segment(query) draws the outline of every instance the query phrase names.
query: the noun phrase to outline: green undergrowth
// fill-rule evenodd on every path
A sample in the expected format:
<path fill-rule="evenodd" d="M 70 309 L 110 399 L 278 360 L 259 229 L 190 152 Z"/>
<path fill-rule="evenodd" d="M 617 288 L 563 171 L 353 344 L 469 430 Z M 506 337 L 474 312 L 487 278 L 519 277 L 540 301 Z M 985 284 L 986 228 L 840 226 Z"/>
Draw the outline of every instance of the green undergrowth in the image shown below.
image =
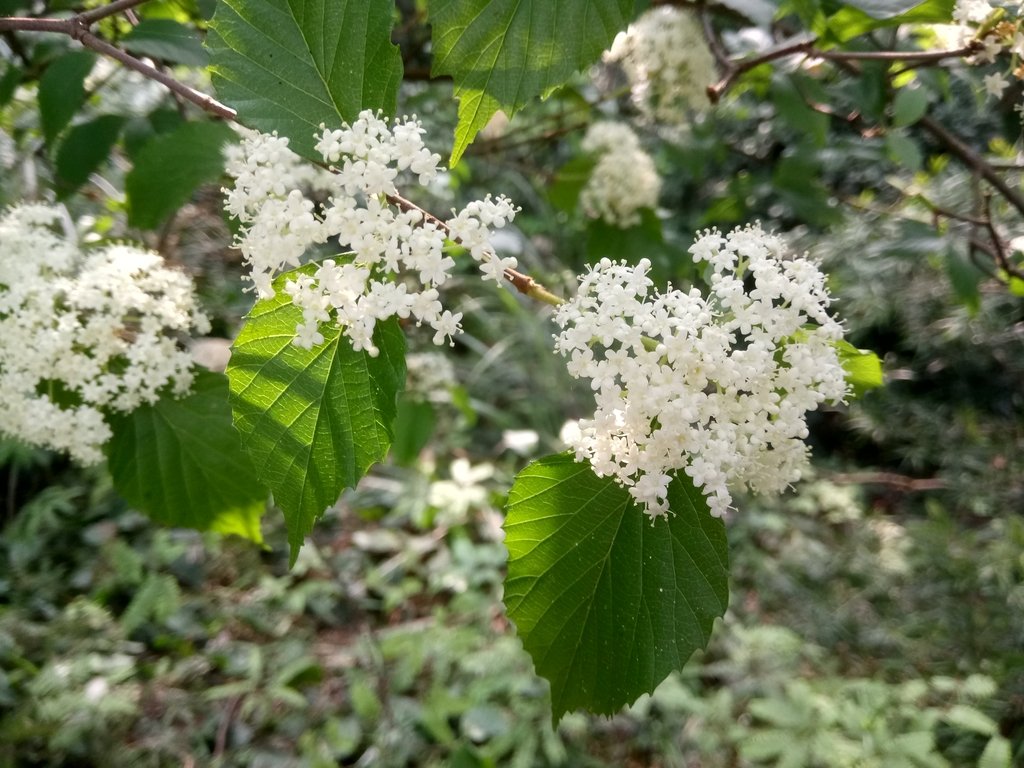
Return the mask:
<path fill-rule="evenodd" d="M 939 506 L 912 522 L 873 514 L 860 489 L 819 478 L 782 502 L 753 506 L 731 526 L 735 601 L 706 653 L 631 708 L 608 719 L 570 714 L 552 731 L 548 686 L 537 677 L 499 604 L 504 564 L 498 491 L 521 458 L 508 451 L 490 461 L 435 468 L 430 461 L 377 471 L 331 512 L 290 572 L 285 530 L 268 529 L 266 551 L 237 539 L 160 529 L 106 497 L 68 485 L 63 494 L 43 490 L 28 501 L 4 532 L 0 597 L 0 765 L 172 766 L 187 762 L 225 766 L 444 765 L 975 766 L 1004 747 L 1020 750 L 1024 728 L 1019 627 L 1009 609 L 1020 604 L 1024 526 L 999 521 L 957 533 L 950 547 L 951 519 Z"/>

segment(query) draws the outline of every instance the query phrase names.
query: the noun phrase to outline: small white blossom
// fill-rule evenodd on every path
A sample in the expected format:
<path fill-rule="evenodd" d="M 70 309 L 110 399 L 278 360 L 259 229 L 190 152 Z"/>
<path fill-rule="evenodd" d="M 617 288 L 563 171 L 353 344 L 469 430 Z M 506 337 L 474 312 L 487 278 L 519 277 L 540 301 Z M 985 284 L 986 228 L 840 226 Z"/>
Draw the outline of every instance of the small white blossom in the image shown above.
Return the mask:
<path fill-rule="evenodd" d="M 112 435 L 104 414 L 109 411 L 127 412 L 155 400 L 167 386 L 177 395 L 185 394 L 192 384 L 191 355 L 179 346 L 174 336 L 193 329 L 204 334 L 210 325 L 196 303 L 190 278 L 164 266 L 161 256 L 122 244 L 84 252 L 55 230 L 61 214 L 56 209 L 34 204 L 7 210 L 0 223 L 0 431 L 27 442 L 65 452 L 84 465 L 102 461 L 102 446 Z"/>
<path fill-rule="evenodd" d="M 705 88 L 715 80 L 714 61 L 699 25 L 691 14 L 683 10 L 668 6 L 659 6 L 646 12 L 625 31 L 618 34 L 604 60 L 621 64 L 630 82 L 634 102 L 642 113 L 657 121 L 671 125 L 685 121 L 687 111 L 708 106 Z"/>
<path fill-rule="evenodd" d="M 654 518 L 668 513 L 667 490 L 672 472 L 685 471 L 708 498 L 711 513 L 721 517 L 731 505 L 730 487 L 747 487 L 756 492 L 777 492 L 798 478 L 807 461 L 805 414 L 825 402 L 841 401 L 846 395 L 846 381 L 834 344 L 842 335 L 842 327 L 828 315 L 829 298 L 821 271 L 805 258 L 785 258 L 782 240 L 753 226 L 723 235 L 714 230 L 703 233 L 690 250 L 695 262 L 708 262 L 711 288 L 707 298 L 695 289 L 657 292 L 647 275 L 651 263 L 645 259 L 634 267 L 604 259 L 581 279 L 578 295 L 558 308 L 555 319 L 561 327 L 554 349 L 569 359 L 568 368 L 573 377 L 591 380 L 597 408 L 594 417 L 563 433 L 579 460 L 588 460 L 598 475 L 614 477 Z"/>
<path fill-rule="evenodd" d="M 322 325 L 330 321 L 340 327 L 355 349 L 377 355 L 372 336 L 378 321 L 391 317 L 410 318 L 435 330 L 434 343 L 445 344 L 460 331 L 461 314 L 443 309 L 437 289 L 449 281 L 455 262 L 446 252 L 448 239 L 458 240 L 479 263 L 485 278 L 502 281 L 506 270 L 516 267 L 515 257 L 498 257 L 490 241 L 490 231 L 508 225 L 518 209 L 505 197 L 472 202 L 441 226 L 395 200 L 399 173 L 411 173 L 422 186 L 431 183 L 438 176 L 440 156 L 427 150 L 422 141 L 423 127 L 414 117 L 389 122 L 367 109 L 352 124 L 336 129 L 322 128 L 316 147 L 332 171 L 299 171 L 306 166 L 288 149 L 288 139 L 251 133 L 227 163 L 236 183 L 227 193 L 226 210 L 244 225 L 237 243 L 251 269 L 251 279 L 261 299 L 274 296 L 273 278 L 284 269 L 299 266 L 305 253 L 313 246 L 335 241 L 352 252 L 350 256 L 325 260 L 313 274 L 289 281 L 285 287 L 294 305 L 303 310 L 303 322 L 297 326 L 294 344 L 308 349 L 323 342 Z M 301 191 L 306 185 L 318 189 L 327 202 L 314 202 Z"/>
<path fill-rule="evenodd" d="M 662 183 L 651 157 L 644 151 L 636 134 L 625 123 L 597 122 L 590 126 L 582 142 L 583 150 L 598 155 L 598 160 L 580 196 L 580 203 L 588 216 L 601 219 L 616 227 L 627 228 L 641 223 L 641 209 L 656 207 Z"/>
<path fill-rule="evenodd" d="M 983 77 L 984 88 L 987 94 L 995 98 L 1000 98 L 1005 90 L 1010 84 L 1008 80 L 1000 73 L 993 73 Z"/>

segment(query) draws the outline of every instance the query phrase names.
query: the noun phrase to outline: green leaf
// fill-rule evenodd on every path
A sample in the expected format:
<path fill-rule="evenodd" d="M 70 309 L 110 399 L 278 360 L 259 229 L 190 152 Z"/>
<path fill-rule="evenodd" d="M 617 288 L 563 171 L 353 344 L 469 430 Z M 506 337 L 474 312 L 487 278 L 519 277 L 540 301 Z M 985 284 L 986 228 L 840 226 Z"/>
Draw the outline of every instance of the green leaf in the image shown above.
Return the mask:
<path fill-rule="evenodd" d="M 917 143 L 911 137 L 895 132 L 888 132 L 885 138 L 886 152 L 891 161 L 907 169 L 915 172 L 921 169 L 923 162 L 923 155 Z"/>
<path fill-rule="evenodd" d="M 267 493 L 242 447 L 240 437 L 231 422 L 227 378 L 222 374 L 198 371 L 190 394 L 180 399 L 165 396 L 153 404 L 111 417 L 113 436 L 107 447 L 108 463 L 115 487 L 125 500 L 161 524 L 236 534 L 257 542 L 262 542 L 259 521 L 266 507 Z"/>
<path fill-rule="evenodd" d="M 987 736 L 992 736 L 998 734 L 998 724 L 987 715 L 975 708 L 965 705 L 954 705 L 944 714 L 943 719 L 948 723 L 959 729 Z"/>
<path fill-rule="evenodd" d="M 450 165 L 455 165 L 476 135 L 500 108 L 511 116 L 536 97 L 563 83 L 576 72 L 594 63 L 609 46 L 618 32 L 626 27 L 634 12 L 634 0 L 565 0 L 559 3 L 548 0 L 429 0 L 428 20 L 431 25 L 434 48 L 433 75 L 452 75 L 455 86 L 454 94 L 459 100 L 458 121 Z"/>
<path fill-rule="evenodd" d="M 261 479 L 268 484 L 286 520 L 293 564 L 306 535 L 326 508 L 335 503 L 344 488 L 354 486 L 370 467 L 384 458 L 392 441 L 397 395 L 405 380 L 404 338 L 395 318 L 377 324 L 374 341 L 380 352 L 377 358 L 354 350 L 335 325 L 320 328 L 326 342 L 308 351 L 292 344 L 297 324 L 302 321 L 302 310 L 294 306 L 282 287 L 296 274 L 294 270 L 276 278 L 277 296 L 256 303 L 234 344 L 228 371 L 234 420 Z"/>
<path fill-rule="evenodd" d="M 49 145 L 67 125 L 84 102 L 86 97 L 84 82 L 95 64 L 96 56 L 88 51 L 75 51 L 59 57 L 50 64 L 39 80 L 38 95 L 41 123 L 46 141 Z"/>
<path fill-rule="evenodd" d="M 18 67 L 10 62 L 6 62 L 4 67 L 3 74 L 0 78 L 0 106 L 6 105 L 13 96 L 20 82 L 24 72 Z"/>
<path fill-rule="evenodd" d="M 237 140 L 237 135 L 226 124 L 217 122 L 189 122 L 166 134 L 158 136 L 146 144 L 138 154 L 133 168 L 126 177 L 126 192 L 129 208 L 129 224 L 146 229 L 156 228 L 172 213 L 188 201 L 193 193 L 200 185 L 220 178 L 224 168 L 223 146 Z"/>
<path fill-rule="evenodd" d="M 428 402 L 403 396 L 399 398 L 396 421 L 394 428 L 395 432 L 392 453 L 394 460 L 400 464 L 407 465 L 413 464 L 434 433 L 436 416 L 433 406 Z"/>
<path fill-rule="evenodd" d="M 598 158 L 592 155 L 586 154 L 574 157 L 559 169 L 553 181 L 548 188 L 548 198 L 555 207 L 563 211 L 570 212 L 575 209 L 583 189 L 591 177 Z"/>
<path fill-rule="evenodd" d="M 664 241 L 662 223 L 654 210 L 646 208 L 640 211 L 641 219 L 639 223 L 631 227 L 623 228 L 610 224 L 601 219 L 588 220 L 586 232 L 586 256 L 588 263 L 596 263 L 602 258 L 607 257 L 615 259 L 634 259 L 639 252 L 652 258 L 658 253 L 664 250 Z"/>
<path fill-rule="evenodd" d="M 895 16 L 875 17 L 852 5 L 843 6 L 827 20 L 827 38 L 834 42 L 844 42 L 876 29 L 899 26 L 910 23 L 926 24 L 951 22 L 955 0 L 926 0 L 913 4 L 910 9 Z"/>
<path fill-rule="evenodd" d="M 973 315 L 977 314 L 981 306 L 980 282 L 985 275 L 952 244 L 945 249 L 945 261 L 946 271 L 957 298 L 962 305 Z"/>
<path fill-rule="evenodd" d="M 102 115 L 94 120 L 74 126 L 70 129 L 60 145 L 56 159 L 57 175 L 62 186 L 61 193 L 62 197 L 74 191 L 88 179 L 90 174 L 100 166 L 109 156 L 111 149 L 118 139 L 125 118 L 118 115 Z"/>
<path fill-rule="evenodd" d="M 315 150 L 313 136 L 321 123 L 338 127 L 342 121 L 353 122 L 361 109 L 378 109 L 393 115 L 403 70 L 398 48 L 390 42 L 395 3 L 383 0 L 227 0 L 218 4 L 206 43 L 212 54 L 212 79 L 220 98 L 238 111 L 239 121 L 252 128 L 289 137 L 292 150 L 312 160 L 323 160 Z"/>
<path fill-rule="evenodd" d="M 862 396 L 866 391 L 883 386 L 884 382 L 883 371 L 881 361 L 875 353 L 868 350 L 859 349 L 843 339 L 835 343 L 840 362 L 846 374 L 846 380 L 852 389 L 852 396 L 856 398 Z"/>
<path fill-rule="evenodd" d="M 723 521 L 710 516 L 704 496 L 682 475 L 671 482 L 668 496 L 672 515 L 654 523 L 613 478 L 599 478 L 586 463 L 576 463 L 570 453 L 563 453 L 535 461 L 518 474 L 509 495 L 505 528 L 509 560 L 504 596 L 507 612 L 540 674 L 551 682 L 553 719 L 577 707 L 608 715 L 654 689 L 671 671 L 679 670 L 694 651 L 706 645 L 715 618 L 724 614 L 728 599 L 727 545 Z"/>
<path fill-rule="evenodd" d="M 885 19 L 898 16 L 922 4 L 923 0 L 847 0 L 846 5 L 853 7 L 876 19 Z"/>
<path fill-rule="evenodd" d="M 187 66 L 206 67 L 209 57 L 198 35 L 193 29 L 173 20 L 156 18 L 144 19 L 125 36 L 120 41 L 123 48 L 132 53 Z"/>
<path fill-rule="evenodd" d="M 930 93 L 925 87 L 911 87 L 900 88 L 893 101 L 893 126 L 904 127 L 916 123 L 927 111 L 929 105 Z"/>
<path fill-rule="evenodd" d="M 136 592 L 121 618 L 121 624 L 124 631 L 129 634 L 151 621 L 161 622 L 173 615 L 180 607 L 181 598 L 179 586 L 173 576 L 166 574 L 150 573 Z"/>
<path fill-rule="evenodd" d="M 1006 738 L 1000 735 L 994 735 L 988 742 L 978 761 L 977 768 L 1011 768 L 1013 764 L 1012 759 L 1012 746 L 1010 741 Z"/>

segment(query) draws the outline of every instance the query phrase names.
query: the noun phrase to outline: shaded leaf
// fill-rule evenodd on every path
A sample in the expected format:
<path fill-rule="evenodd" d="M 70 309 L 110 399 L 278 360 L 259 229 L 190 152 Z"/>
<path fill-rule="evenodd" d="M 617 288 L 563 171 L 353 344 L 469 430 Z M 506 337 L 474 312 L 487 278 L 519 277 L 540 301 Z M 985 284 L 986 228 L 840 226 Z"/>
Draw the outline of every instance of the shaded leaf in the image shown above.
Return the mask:
<path fill-rule="evenodd" d="M 127 176 L 125 184 L 129 207 L 129 222 L 134 226 L 145 228 L 156 228 L 172 213 L 188 201 L 200 185 L 221 178 L 225 164 L 223 149 L 226 144 L 237 141 L 237 134 L 223 122 L 188 122 L 165 134 L 157 136 L 146 144 L 136 157 L 134 166 Z"/>
<path fill-rule="evenodd" d="M 96 56 L 88 51 L 75 51 L 63 55 L 52 62 L 40 78 L 38 89 L 38 100 L 41 122 L 45 138 L 49 145 L 67 125 L 84 102 L 86 97 L 84 82 L 95 64 Z"/>
<path fill-rule="evenodd" d="M 575 209 L 583 189 L 590 179 L 597 160 L 596 156 L 584 154 L 573 158 L 560 168 L 548 188 L 548 198 L 555 207 L 561 210 L 569 212 Z"/>
<path fill-rule="evenodd" d="M 906 87 L 899 90 L 893 101 L 893 125 L 900 127 L 908 126 L 917 122 L 928 110 L 930 93 L 925 87 Z"/>
<path fill-rule="evenodd" d="M 0 106 L 4 106 L 9 102 L 16 90 L 21 80 L 23 73 L 21 69 L 10 62 L 5 62 L 4 67 L 3 74 L 0 78 Z"/>
<path fill-rule="evenodd" d="M 172 576 L 165 574 L 151 573 L 137 590 L 121 617 L 121 624 L 125 632 L 129 634 L 151 621 L 164 621 L 179 609 L 181 595 L 177 582 Z"/>
<path fill-rule="evenodd" d="M 404 396 L 399 398 L 395 428 L 394 443 L 392 447 L 392 456 L 397 463 L 407 465 L 413 464 L 434 433 L 436 416 L 433 406 L 428 402 Z"/>
<path fill-rule="evenodd" d="M 256 302 L 233 346 L 228 371 L 234 420 L 261 480 L 270 487 L 287 523 L 292 563 L 317 518 L 336 501 L 344 488 L 354 486 L 370 467 L 384 458 L 392 441 L 397 395 L 405 381 L 404 338 L 395 319 L 378 323 L 373 341 L 380 351 L 377 357 L 354 351 L 337 326 L 323 325 L 324 343 L 308 351 L 292 344 L 297 324 L 302 321 L 302 310 L 294 306 L 282 286 L 294 276 L 294 271 L 279 276 L 275 283 L 277 296 Z"/>
<path fill-rule="evenodd" d="M 71 193 L 87 180 L 90 174 L 95 170 L 109 157 L 111 149 L 119 137 L 125 118 L 119 115 L 102 115 L 94 120 L 74 126 L 69 130 L 61 143 L 57 154 L 56 163 L 57 176 L 63 187 L 62 196 Z"/>
<path fill-rule="evenodd" d="M 267 490 L 262 486 L 231 422 L 227 378 L 222 374 L 198 371 L 190 394 L 180 399 L 165 396 L 153 404 L 140 407 L 128 414 L 110 417 L 114 435 L 107 447 L 108 462 L 115 488 L 131 504 L 161 524 L 236 534 L 257 542 L 261 542 L 260 519 L 266 507 Z"/>
<path fill-rule="evenodd" d="M 455 85 L 455 95 L 459 100 L 459 118 L 450 164 L 456 163 L 477 134 L 500 108 L 511 116 L 532 100 L 564 82 L 576 72 L 594 63 L 611 44 L 617 32 L 625 29 L 634 12 L 634 0 L 564 0 L 558 3 L 547 0 L 429 0 L 428 11 L 434 47 L 433 75 L 452 75 Z"/>
<path fill-rule="evenodd" d="M 504 596 L 507 612 L 541 676 L 550 681 L 553 719 L 577 707 L 608 715 L 654 689 L 670 672 L 681 669 L 693 651 L 706 645 L 715 618 L 724 614 L 728 599 L 727 546 L 723 521 L 710 516 L 704 496 L 684 477 L 674 479 L 669 488 L 670 517 L 654 523 L 613 478 L 599 478 L 586 463 L 576 463 L 570 453 L 563 453 L 535 461 L 518 474 L 509 495 L 505 533 L 510 558 Z"/>
<path fill-rule="evenodd" d="M 334 126 L 353 121 L 361 109 L 379 109 L 393 115 L 403 70 L 398 48 L 391 43 L 394 3 L 386 0 L 227 0 L 218 4 L 207 41 L 212 57 L 211 78 L 221 100 L 237 110 L 240 122 L 254 129 L 289 137 L 291 149 L 312 160 L 323 160 L 315 151 L 313 135 L 321 123 Z"/>
<path fill-rule="evenodd" d="M 144 19 L 120 40 L 121 46 L 132 53 L 187 66 L 205 67 L 208 63 L 208 54 L 196 32 L 183 24 L 170 19 Z"/>

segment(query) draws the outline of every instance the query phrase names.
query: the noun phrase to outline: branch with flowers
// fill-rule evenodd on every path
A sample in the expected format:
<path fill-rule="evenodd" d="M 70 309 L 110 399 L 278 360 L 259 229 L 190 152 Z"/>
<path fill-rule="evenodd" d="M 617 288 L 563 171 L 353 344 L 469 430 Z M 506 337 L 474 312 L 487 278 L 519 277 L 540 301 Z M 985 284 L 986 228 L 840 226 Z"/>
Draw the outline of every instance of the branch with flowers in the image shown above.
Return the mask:
<path fill-rule="evenodd" d="M 397 117 L 404 58 L 392 42 L 395 6 L 387 1 L 322 3 L 270 0 L 218 3 L 206 39 L 215 98 L 98 35 L 93 27 L 145 2 L 120 0 L 67 18 L 0 18 L 0 33 L 58 34 L 116 61 L 239 129 L 237 143 L 220 132 L 199 132 L 231 180 L 224 195 L 255 302 L 236 339 L 226 375 L 187 373 L 174 339 L 205 324 L 186 281 L 170 277 L 158 255 L 135 249 L 84 257 L 53 206 L 14 206 L 0 221 L 5 246 L 0 281 L 0 324 L 23 328 L 1 347 L 0 380 L 20 406 L 0 420 L 2 431 L 93 463 L 106 457 L 121 493 L 160 520 L 259 536 L 258 519 L 268 494 L 286 518 L 292 563 L 320 515 L 389 453 L 406 367 L 404 325 L 429 327 L 434 345 L 454 346 L 464 315 L 445 298 L 461 260 L 471 262 L 482 278 L 554 308 L 554 350 L 592 394 L 594 411 L 567 434 L 567 451 L 535 460 L 519 473 L 509 493 L 505 529 L 509 560 L 504 604 L 539 672 L 551 683 L 553 718 L 578 707 L 611 714 L 653 688 L 707 641 L 729 598 L 725 518 L 734 511 L 734 493 L 782 493 L 808 468 L 808 414 L 881 383 L 880 361 L 846 343 L 821 266 L 757 222 L 731 228 L 700 227 L 675 255 L 689 269 L 686 287 L 657 287 L 652 260 L 631 252 L 591 259 L 569 299 L 548 290 L 493 244 L 494 231 L 510 228 L 521 209 L 506 196 L 488 194 L 440 217 L 417 202 L 445 172 L 416 117 Z M 958 21 L 972 32 L 958 47 L 903 51 L 834 47 L 816 32 L 741 57 L 701 7 L 701 20 L 663 4 L 636 19 L 632 1 L 532 3 L 532 25 L 500 2 L 485 15 L 472 0 L 439 0 L 429 5 L 433 74 L 451 78 L 459 108 L 450 163 L 453 168 L 499 109 L 510 117 L 601 59 L 612 96 L 585 103 L 617 104 L 615 120 L 589 106 L 573 203 L 583 218 L 626 233 L 654 220 L 665 189 L 654 139 L 680 141 L 706 106 L 749 84 L 770 63 L 797 70 L 814 61 L 832 63 L 856 77 L 879 65 L 893 106 L 919 69 L 1009 54 L 1019 64 L 1018 22 L 978 18 L 977 1 L 958 4 Z M 929 114 L 912 95 L 899 104 L 893 128 L 917 125 L 994 188 L 1009 206 L 1024 213 L 1020 190 L 995 165 Z M 952 215 L 935 203 L 929 212 L 982 228 L 1001 277 L 1010 285 L 1022 275 L 988 196 L 982 216 Z M 64 256 L 26 276 L 18 271 L 42 250 Z M 892 15 L 855 19 L 870 32 L 900 27 Z M 159 449 L 172 443 L 183 464 L 168 475 Z M 75 126 L 58 125 L 44 140 L 69 142 Z M 156 499 L 148 485 L 156 475 L 173 477 Z M 36 337 L 64 336 L 40 358 Z M 104 288 L 114 263 L 127 283 Z M 987 91 L 1001 95 L 1004 81 L 984 80 Z M 174 517 L 173 509 L 199 510 L 190 521 Z M 571 41 L 563 31 L 583 25 Z"/>

